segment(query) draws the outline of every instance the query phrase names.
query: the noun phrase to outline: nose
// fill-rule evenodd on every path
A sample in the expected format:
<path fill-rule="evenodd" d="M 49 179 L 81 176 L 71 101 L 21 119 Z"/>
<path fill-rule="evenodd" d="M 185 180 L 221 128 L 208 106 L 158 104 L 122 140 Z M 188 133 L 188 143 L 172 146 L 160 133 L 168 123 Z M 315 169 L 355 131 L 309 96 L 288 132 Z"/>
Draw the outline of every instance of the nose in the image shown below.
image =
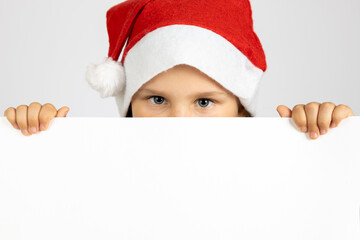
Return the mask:
<path fill-rule="evenodd" d="M 177 106 L 173 106 L 169 111 L 169 116 L 167 117 L 191 117 L 192 115 L 192 114 L 189 108 L 185 106 L 181 105 L 175 105 Z"/>

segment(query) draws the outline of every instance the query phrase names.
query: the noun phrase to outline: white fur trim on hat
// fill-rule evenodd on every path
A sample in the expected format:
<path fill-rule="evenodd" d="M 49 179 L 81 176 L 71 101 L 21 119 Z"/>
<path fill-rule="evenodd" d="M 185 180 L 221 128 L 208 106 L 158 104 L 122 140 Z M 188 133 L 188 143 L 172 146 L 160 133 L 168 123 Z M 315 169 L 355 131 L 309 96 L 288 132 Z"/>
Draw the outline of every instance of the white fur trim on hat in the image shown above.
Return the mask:
<path fill-rule="evenodd" d="M 104 98 L 117 95 L 124 89 L 125 85 L 125 74 L 124 67 L 119 63 L 115 61 L 111 57 L 106 59 L 103 63 L 97 65 L 93 64 L 89 64 L 87 68 L 86 75 L 86 79 L 90 86 L 95 90 L 99 92 L 101 97 Z"/>
<path fill-rule="evenodd" d="M 256 112 L 257 94 L 260 80 L 264 72 L 251 63 L 246 56 L 231 43 L 220 35 L 210 30 L 201 27 L 190 25 L 171 25 L 158 28 L 146 35 L 140 40 L 129 50 L 124 62 L 124 66 L 126 73 L 127 82 L 124 94 L 115 96 L 120 116 L 125 118 L 127 113 L 132 97 L 142 85 L 160 73 L 180 64 L 187 64 L 196 68 L 209 76 L 238 97 L 241 103 L 249 113 L 255 116 Z"/>

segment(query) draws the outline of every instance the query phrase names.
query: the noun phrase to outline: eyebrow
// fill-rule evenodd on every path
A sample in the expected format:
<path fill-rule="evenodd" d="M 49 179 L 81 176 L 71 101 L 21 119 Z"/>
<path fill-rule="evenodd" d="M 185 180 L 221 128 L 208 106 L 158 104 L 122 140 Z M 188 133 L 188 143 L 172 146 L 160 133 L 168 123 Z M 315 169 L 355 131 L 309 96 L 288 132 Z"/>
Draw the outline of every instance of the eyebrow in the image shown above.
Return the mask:
<path fill-rule="evenodd" d="M 193 94 L 193 96 L 208 95 L 206 96 L 213 95 L 227 95 L 226 93 L 217 91 L 210 91 L 206 92 L 198 92 Z M 153 94 L 164 95 L 166 95 L 161 92 L 156 90 L 148 89 L 141 89 L 143 90 L 139 90 L 139 92 L 148 92 Z"/>

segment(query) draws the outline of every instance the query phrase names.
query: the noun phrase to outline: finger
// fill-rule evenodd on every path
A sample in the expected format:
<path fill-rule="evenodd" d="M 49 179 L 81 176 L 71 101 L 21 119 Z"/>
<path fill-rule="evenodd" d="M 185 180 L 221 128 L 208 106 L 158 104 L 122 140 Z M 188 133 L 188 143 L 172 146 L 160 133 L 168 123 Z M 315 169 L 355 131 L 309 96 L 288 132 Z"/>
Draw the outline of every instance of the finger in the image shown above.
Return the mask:
<path fill-rule="evenodd" d="M 335 128 L 336 127 L 339 125 L 342 120 L 346 118 L 354 115 L 351 109 L 347 106 L 343 104 L 339 104 L 341 105 L 336 106 L 332 114 L 332 120 L 331 127 Z"/>
<path fill-rule="evenodd" d="M 288 118 L 292 117 L 292 111 L 287 107 L 283 105 L 279 105 L 276 110 L 277 110 L 280 116 L 280 117 L 284 117 Z"/>
<path fill-rule="evenodd" d="M 12 107 L 11 107 L 6 110 L 5 109 L 4 115 L 12 125 L 14 128 L 19 130 L 20 129 L 16 122 L 16 109 Z"/>
<path fill-rule="evenodd" d="M 298 128 L 301 132 L 307 132 L 307 120 L 304 107 L 306 105 L 300 104 L 299 104 L 295 106 L 294 107 L 292 111 L 292 118 L 294 122 Z"/>
<path fill-rule="evenodd" d="M 27 116 L 28 106 L 26 105 L 21 105 L 16 108 L 16 122 L 18 125 L 21 131 L 24 136 L 29 136 L 32 134 L 28 132 L 28 125 Z"/>
<path fill-rule="evenodd" d="M 43 131 L 48 129 L 49 125 L 51 120 L 56 116 L 57 112 L 56 108 L 51 104 L 49 103 L 45 104 L 44 104 L 41 109 L 39 115 L 40 127 L 40 131 Z"/>
<path fill-rule="evenodd" d="M 67 107 L 63 107 L 57 111 L 57 113 L 56 117 L 66 117 L 66 116 L 70 109 Z"/>
<path fill-rule="evenodd" d="M 28 108 L 28 130 L 33 134 L 39 131 L 39 114 L 42 107 L 42 105 L 41 104 L 37 102 L 34 102 L 30 104 Z"/>
<path fill-rule="evenodd" d="M 307 119 L 308 124 L 307 125 L 309 133 L 309 137 L 313 139 L 319 138 L 317 137 L 321 134 L 319 134 L 319 130 L 317 122 L 318 122 L 318 115 L 320 103 L 314 102 L 312 102 L 305 105 L 305 111 Z"/>
<path fill-rule="evenodd" d="M 334 103 L 330 102 L 324 102 L 326 103 L 322 103 L 320 106 L 318 117 L 318 125 L 320 130 L 320 134 L 322 134 L 323 135 L 327 133 L 330 125 L 331 119 L 332 121 L 332 116 L 334 109 L 336 106 Z"/>

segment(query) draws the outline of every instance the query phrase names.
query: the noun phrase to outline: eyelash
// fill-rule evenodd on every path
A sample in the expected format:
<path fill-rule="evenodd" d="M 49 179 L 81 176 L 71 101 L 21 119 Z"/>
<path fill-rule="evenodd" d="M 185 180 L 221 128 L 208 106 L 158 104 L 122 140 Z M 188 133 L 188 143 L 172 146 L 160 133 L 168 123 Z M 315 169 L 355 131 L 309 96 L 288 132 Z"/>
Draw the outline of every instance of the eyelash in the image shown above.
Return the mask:
<path fill-rule="evenodd" d="M 200 98 L 195 101 L 198 102 L 200 100 L 208 100 L 214 104 L 216 103 L 216 101 L 212 99 L 208 98 Z M 159 97 L 164 98 L 160 96 L 151 96 L 146 98 L 149 100 L 150 100 L 150 99 L 155 97 Z M 211 106 L 209 107 L 201 107 L 199 108 L 206 109 L 211 107 Z M 156 105 L 164 105 L 162 104 L 153 104 Z"/>

